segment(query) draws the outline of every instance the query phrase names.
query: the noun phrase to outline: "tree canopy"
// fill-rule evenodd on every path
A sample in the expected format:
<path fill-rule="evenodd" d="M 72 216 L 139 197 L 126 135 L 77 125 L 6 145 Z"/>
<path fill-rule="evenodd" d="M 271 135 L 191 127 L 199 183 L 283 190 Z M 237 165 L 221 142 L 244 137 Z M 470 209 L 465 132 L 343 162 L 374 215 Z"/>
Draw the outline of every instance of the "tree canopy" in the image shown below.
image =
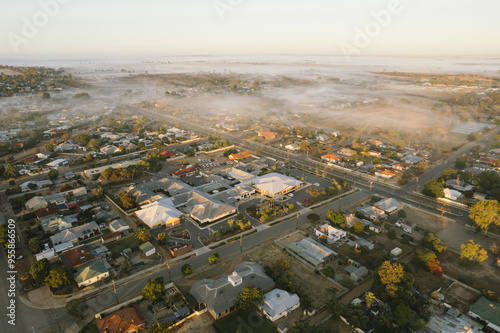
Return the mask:
<path fill-rule="evenodd" d="M 51 266 L 50 265 L 49 261 L 45 258 L 41 260 L 34 263 L 31 267 L 29 272 L 35 281 L 38 286 L 40 286 L 44 284 L 45 279 L 49 274 Z"/>
<path fill-rule="evenodd" d="M 471 239 L 466 242 L 466 243 L 461 245 L 461 254 L 460 258 L 470 263 L 479 263 L 484 261 L 488 258 L 487 251 L 479 244 L 475 244 L 473 240 Z"/>
<path fill-rule="evenodd" d="M 238 295 L 235 302 L 236 308 L 246 313 L 251 313 L 249 312 L 257 311 L 259 307 L 263 302 L 264 296 L 262 290 L 250 284 L 250 285 L 245 286 L 242 290 Z"/>
<path fill-rule="evenodd" d="M 435 180 L 433 179 L 428 182 L 424 187 L 423 193 L 428 196 L 436 198 L 440 198 L 444 197 L 443 185 L 443 181 Z"/>
<path fill-rule="evenodd" d="M 470 212 L 469 216 L 472 221 L 479 227 L 484 230 L 487 230 L 493 222 L 496 226 L 500 226 L 500 207 L 498 201 L 494 200 L 490 200 L 488 201 L 479 201 L 470 208 Z"/>
<path fill-rule="evenodd" d="M 329 209 L 327 212 L 326 217 L 330 222 L 333 226 L 344 226 L 345 228 L 345 221 L 344 214 L 340 211 L 336 211 L 332 209 Z"/>
<path fill-rule="evenodd" d="M 164 290 L 163 279 L 162 277 L 158 277 L 152 280 L 148 280 L 148 282 L 144 288 L 143 287 L 142 293 L 143 297 L 151 301 L 155 301 L 160 298 L 161 298 Z"/>

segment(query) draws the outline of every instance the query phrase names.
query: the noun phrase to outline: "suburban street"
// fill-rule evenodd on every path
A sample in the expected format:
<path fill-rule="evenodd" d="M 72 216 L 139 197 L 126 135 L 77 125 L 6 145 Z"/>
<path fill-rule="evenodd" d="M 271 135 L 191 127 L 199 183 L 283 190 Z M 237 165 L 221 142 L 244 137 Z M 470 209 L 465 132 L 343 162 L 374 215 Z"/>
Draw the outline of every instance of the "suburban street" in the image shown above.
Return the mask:
<path fill-rule="evenodd" d="M 467 144 L 445 160 L 433 166 L 418 178 L 418 183 L 414 180 L 405 186 L 399 187 L 387 184 L 383 181 L 375 181 L 358 173 L 350 173 L 329 167 L 324 171 L 328 178 L 346 179 L 353 187 L 353 193 L 342 198 L 313 209 L 297 207 L 300 214 L 298 219 L 295 215 L 275 225 L 262 228 L 257 232 L 242 238 L 242 250 L 238 241 L 223 245 L 214 250 L 206 251 L 182 261 L 177 261 L 171 268 L 165 267 L 151 273 L 146 273 L 132 280 L 128 279 L 117 283 L 116 295 L 120 302 L 139 295 L 148 280 L 161 275 L 168 281 L 170 276 L 177 282 L 184 280 L 181 271 L 181 265 L 189 264 L 194 267 L 195 272 L 208 264 L 208 257 L 216 251 L 222 259 L 235 258 L 241 255 L 241 251 L 249 251 L 257 246 L 308 222 L 307 214 L 312 211 L 324 218 L 328 209 L 346 210 L 374 195 L 396 198 L 401 203 L 436 213 L 440 209 L 443 216 L 454 220 L 453 232 L 460 236 L 452 236 L 453 248 L 457 246 L 456 242 L 461 242 L 465 231 L 464 224 L 468 223 L 468 211 L 462 208 L 448 205 L 445 207 L 435 200 L 413 192 L 417 186 L 422 186 L 432 178 L 438 176 L 447 167 L 452 167 L 454 161 L 474 145 L 483 144 L 497 132 L 496 127 L 480 140 Z M 17 295 L 17 328 L 11 332 L 59 332 L 57 321 L 64 327 L 72 321 L 72 317 L 67 314 L 64 309 L 54 310 L 42 310 L 30 308 L 22 303 Z M 93 295 L 84 297 L 92 312 L 97 312 L 117 302 L 111 284 L 102 287 Z M 283 160 L 290 156 L 286 152 L 261 144 L 245 141 L 227 133 L 223 134 L 236 145 L 253 151 L 257 146 L 262 148 L 262 156 Z M 164 119 L 178 122 L 184 127 L 205 135 L 212 134 L 212 130 L 176 118 L 146 110 L 136 109 L 142 113 L 154 119 Z M 290 166 L 296 168 L 294 172 L 313 170 L 319 165 L 323 170 L 326 166 L 319 162 L 313 161 L 302 155 L 298 155 L 290 159 Z M 326 179 L 305 173 L 309 187 Z M 300 189 L 294 198 L 287 199 L 296 204 L 303 203 L 305 189 Z M 2 267 L 1 280 L 6 281 L 7 270 L 5 256 L 0 259 Z M 244 212 L 247 207 L 260 199 L 255 198 L 240 204 L 239 210 Z M 193 235 L 197 227 L 191 220 L 185 220 L 185 226 Z M 2 283 L 0 289 L 1 295 L 7 295 L 7 284 Z M 0 306 L 7 306 L 8 298 L 0 296 Z M 1 323 L 3 327 L 9 327 L 6 323 L 7 319 L 3 317 Z M 83 167 L 70 168 L 74 171 L 81 171 Z M 259 226 L 259 222 L 251 220 L 254 227 Z M 205 229 L 196 233 L 209 234 Z M 486 241 L 478 237 L 481 243 Z"/>

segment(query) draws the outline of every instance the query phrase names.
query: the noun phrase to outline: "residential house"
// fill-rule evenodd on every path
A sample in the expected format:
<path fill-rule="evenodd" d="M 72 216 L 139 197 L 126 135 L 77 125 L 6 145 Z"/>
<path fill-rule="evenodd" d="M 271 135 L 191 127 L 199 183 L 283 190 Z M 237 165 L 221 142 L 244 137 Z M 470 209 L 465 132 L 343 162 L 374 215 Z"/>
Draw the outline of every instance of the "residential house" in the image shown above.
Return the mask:
<path fill-rule="evenodd" d="M 91 252 L 86 245 L 81 245 L 71 249 L 63 251 L 60 255 L 60 259 L 66 267 L 71 269 L 79 267 L 88 263 L 94 260 L 95 258 Z"/>
<path fill-rule="evenodd" d="M 192 218 L 203 224 L 204 223 L 212 222 L 232 214 L 236 213 L 236 207 L 232 205 L 224 203 L 212 197 L 207 197 L 195 191 L 190 191 L 192 192 L 185 193 L 172 198 L 176 207 L 182 206 L 182 210 L 188 214 Z"/>
<path fill-rule="evenodd" d="M 109 223 L 109 228 L 113 233 L 116 232 L 120 232 L 124 233 L 128 231 L 130 228 L 128 224 L 121 219 L 117 219 Z"/>
<path fill-rule="evenodd" d="M 396 170 L 403 171 L 409 169 L 410 166 L 408 164 L 404 163 L 394 163 L 396 164 L 392 164 L 391 167 Z"/>
<path fill-rule="evenodd" d="M 122 238 L 122 233 L 120 232 L 114 232 L 110 234 L 108 234 L 106 235 L 101 237 L 101 241 L 104 245 L 107 244 L 111 243 L 118 240 Z"/>
<path fill-rule="evenodd" d="M 194 283 L 189 292 L 197 302 L 200 308 L 208 308 L 208 312 L 217 320 L 226 316 L 236 310 L 235 302 L 237 297 L 243 288 L 250 284 L 261 289 L 265 294 L 273 289 L 275 285 L 274 281 L 266 274 L 263 267 L 254 262 L 245 261 L 236 265 L 232 274 L 223 276 L 215 280 L 207 279 L 203 279 Z"/>
<path fill-rule="evenodd" d="M 58 209 L 51 205 L 46 206 L 35 211 L 35 214 L 40 221 L 43 218 L 47 218 L 54 215 L 58 213 L 59 211 Z"/>
<path fill-rule="evenodd" d="M 414 155 L 410 154 L 410 155 L 403 156 L 400 160 L 406 164 L 412 165 L 417 164 L 422 161 L 424 161 L 424 158 Z"/>
<path fill-rule="evenodd" d="M 337 253 L 330 249 L 322 245 L 309 237 L 303 239 L 298 242 L 293 242 L 288 245 L 287 250 L 297 255 L 302 259 L 306 261 L 310 264 L 315 268 L 330 262 L 334 260 L 337 255 Z"/>
<path fill-rule="evenodd" d="M 451 200 L 456 201 L 463 197 L 463 194 L 460 192 L 452 189 L 446 188 L 443 189 L 444 196 L 446 199 L 450 199 Z"/>
<path fill-rule="evenodd" d="M 344 230 L 333 227 L 329 224 L 327 224 L 329 223 L 322 225 L 317 229 L 315 229 L 316 236 L 320 238 L 324 236 L 329 244 L 332 244 L 338 241 L 343 238 L 345 238 L 347 234 Z"/>
<path fill-rule="evenodd" d="M 300 300 L 297 294 L 291 294 L 284 290 L 280 289 L 274 289 L 264 295 L 263 303 L 260 307 L 266 317 L 273 322 L 283 317 L 285 317 L 294 310 L 300 307 Z"/>
<path fill-rule="evenodd" d="M 468 184 L 462 181 L 459 180 L 461 179 L 450 179 L 445 182 L 446 186 L 451 187 L 456 190 L 459 191 L 463 192 L 472 191 L 474 188 L 474 186 Z"/>
<path fill-rule="evenodd" d="M 100 229 L 96 222 L 92 222 L 84 224 L 80 226 L 75 227 L 64 230 L 50 237 L 50 241 L 51 241 L 53 245 L 56 245 L 71 241 L 73 244 L 77 244 L 80 241 L 88 238 L 93 237 L 100 231 Z"/>
<path fill-rule="evenodd" d="M 300 146 L 298 144 L 294 143 L 290 144 L 289 144 L 285 146 L 285 149 L 293 151 L 297 151 L 300 150 Z"/>
<path fill-rule="evenodd" d="M 45 232 L 49 232 L 60 231 L 71 228 L 75 222 L 79 222 L 75 215 L 69 215 L 65 216 L 57 214 L 58 215 L 46 217 L 40 219 L 41 225 Z"/>
<path fill-rule="evenodd" d="M 170 158 L 175 156 L 179 153 L 177 151 L 167 150 L 169 151 L 164 151 L 160 153 L 160 155 L 166 158 Z"/>
<path fill-rule="evenodd" d="M 393 198 L 387 198 L 379 201 L 374 204 L 374 206 L 383 210 L 388 214 L 389 214 L 402 208 L 402 204 L 395 199 Z"/>
<path fill-rule="evenodd" d="M 149 241 L 140 245 L 139 248 L 143 254 L 147 257 L 152 255 L 156 253 L 156 249 Z"/>
<path fill-rule="evenodd" d="M 368 269 L 358 263 L 351 260 L 349 260 L 351 264 L 347 266 L 343 269 L 348 272 L 350 276 L 350 279 L 355 282 L 358 282 L 365 278 L 369 273 Z"/>
<path fill-rule="evenodd" d="M 340 157 L 336 155 L 330 154 L 326 154 L 322 156 L 321 155 L 321 159 L 326 161 L 330 163 L 335 163 L 342 159 Z"/>
<path fill-rule="evenodd" d="M 275 132 L 271 132 L 257 131 L 257 133 L 260 137 L 264 137 L 266 141 L 267 140 L 272 140 L 276 138 L 276 135 L 279 134 Z"/>
<path fill-rule="evenodd" d="M 73 275 L 73 276 L 79 287 L 85 287 L 93 284 L 109 277 L 109 272 L 102 260 L 97 260 L 88 263 L 85 265 L 78 267 Z"/>
<path fill-rule="evenodd" d="M 144 316 L 138 308 L 134 307 L 130 307 L 118 311 L 101 319 L 97 319 L 97 325 L 100 333 L 132 333 L 141 331 L 146 328 L 146 321 Z"/>
<path fill-rule="evenodd" d="M 500 332 L 500 303 L 492 301 L 487 299 L 482 295 L 479 300 L 471 306 L 468 315 L 473 318 L 479 320 L 483 321 L 487 323 L 486 327 L 482 329 L 485 332 Z"/>
<path fill-rule="evenodd" d="M 357 151 L 347 148 L 343 148 L 339 151 L 338 152 L 339 154 L 344 156 L 349 157 L 352 155 L 357 154 Z"/>
<path fill-rule="evenodd" d="M 396 176 L 397 172 L 391 169 L 383 169 L 375 172 L 375 176 L 386 179 L 390 179 Z"/>
<path fill-rule="evenodd" d="M 355 244 L 355 248 L 364 247 L 368 248 L 369 250 L 373 250 L 374 248 L 374 244 L 370 241 L 367 240 L 363 238 L 359 238 L 354 242 Z"/>
<path fill-rule="evenodd" d="M 120 149 L 117 147 L 113 145 L 107 145 L 103 147 L 99 150 L 105 154 L 111 155 L 116 153 L 120 152 Z"/>
<path fill-rule="evenodd" d="M 51 162 L 46 164 L 46 166 L 56 169 L 57 169 L 64 166 L 68 165 L 69 163 L 70 162 L 65 159 L 57 159 Z"/>
<path fill-rule="evenodd" d="M 323 134 L 319 134 L 317 135 L 316 136 L 316 140 L 319 142 L 324 143 L 330 140 L 330 139 L 327 135 Z"/>
<path fill-rule="evenodd" d="M 364 216 L 372 221 L 377 221 L 385 219 L 387 216 L 383 210 L 374 206 L 370 206 L 366 205 L 361 208 L 357 209 L 356 211 L 364 215 Z"/>
<path fill-rule="evenodd" d="M 47 206 L 47 201 L 41 196 L 36 196 L 26 201 L 25 206 L 27 209 L 32 210 L 37 210 L 43 208 Z"/>
<path fill-rule="evenodd" d="M 190 167 L 178 170 L 174 172 L 172 172 L 172 176 L 175 178 L 180 178 L 184 176 L 188 176 L 190 175 L 197 174 L 199 171 L 198 167 L 192 166 L 194 167 Z"/>

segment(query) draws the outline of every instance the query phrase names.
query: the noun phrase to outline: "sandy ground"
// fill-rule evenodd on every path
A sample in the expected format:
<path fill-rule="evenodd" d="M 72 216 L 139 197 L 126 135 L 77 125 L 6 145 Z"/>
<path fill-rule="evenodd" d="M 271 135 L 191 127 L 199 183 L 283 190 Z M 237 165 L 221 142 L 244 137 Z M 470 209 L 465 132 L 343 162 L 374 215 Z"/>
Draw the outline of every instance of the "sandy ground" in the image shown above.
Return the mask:
<path fill-rule="evenodd" d="M 176 330 L 177 333 L 217 333 L 213 326 L 214 321 L 211 315 L 207 312 L 199 316 L 191 318 L 184 323 L 181 327 Z"/>
<path fill-rule="evenodd" d="M 325 278 L 320 275 L 315 273 L 314 270 L 299 261 L 277 246 L 277 245 L 272 244 L 260 248 L 248 255 L 250 259 L 264 266 L 278 259 L 284 259 L 289 261 L 292 270 L 295 278 L 299 286 L 308 292 L 311 298 L 312 304 L 316 307 L 320 306 L 340 292 L 340 291 L 335 285 Z"/>

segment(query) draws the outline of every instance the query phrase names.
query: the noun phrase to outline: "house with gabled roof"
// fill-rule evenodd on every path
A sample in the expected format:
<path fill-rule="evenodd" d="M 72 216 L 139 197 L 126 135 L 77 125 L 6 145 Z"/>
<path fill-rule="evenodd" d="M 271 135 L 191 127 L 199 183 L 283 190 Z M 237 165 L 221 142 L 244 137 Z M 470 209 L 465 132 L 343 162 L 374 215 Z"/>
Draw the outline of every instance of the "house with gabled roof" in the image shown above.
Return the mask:
<path fill-rule="evenodd" d="M 257 132 L 260 137 L 264 137 L 267 140 L 272 140 L 276 138 L 276 135 L 279 133 L 273 132 L 257 131 Z"/>
<path fill-rule="evenodd" d="M 300 307 L 300 300 L 297 294 L 291 294 L 284 290 L 280 289 L 274 289 L 264 295 L 263 303 L 260 307 L 266 317 L 273 322 L 283 317 L 285 317 L 294 310 Z"/>
<path fill-rule="evenodd" d="M 109 277 L 109 272 L 104 263 L 100 260 L 96 260 L 91 262 L 86 265 L 81 266 L 77 268 L 73 276 L 79 287 L 92 285 L 97 282 Z"/>
<path fill-rule="evenodd" d="M 60 255 L 61 262 L 68 268 L 76 268 L 86 264 L 91 261 L 95 259 L 94 255 L 91 252 L 86 245 L 82 245 L 63 251 Z"/>
<path fill-rule="evenodd" d="M 270 173 L 262 176 L 256 177 L 250 181 L 253 187 L 255 187 L 257 191 L 264 195 L 271 197 L 274 197 L 288 193 L 293 191 L 303 184 L 302 182 L 294 178 L 281 174 L 274 172 Z"/>
<path fill-rule="evenodd" d="M 208 312 L 217 320 L 226 316 L 236 310 L 235 302 L 238 295 L 245 286 L 252 285 L 260 289 L 265 293 L 273 289 L 275 285 L 274 281 L 266 274 L 263 267 L 254 262 L 245 261 L 236 265 L 232 274 L 223 276 L 215 280 L 209 279 L 203 279 L 194 283 L 190 290 L 190 293 L 198 303 L 199 308 L 208 308 Z"/>

